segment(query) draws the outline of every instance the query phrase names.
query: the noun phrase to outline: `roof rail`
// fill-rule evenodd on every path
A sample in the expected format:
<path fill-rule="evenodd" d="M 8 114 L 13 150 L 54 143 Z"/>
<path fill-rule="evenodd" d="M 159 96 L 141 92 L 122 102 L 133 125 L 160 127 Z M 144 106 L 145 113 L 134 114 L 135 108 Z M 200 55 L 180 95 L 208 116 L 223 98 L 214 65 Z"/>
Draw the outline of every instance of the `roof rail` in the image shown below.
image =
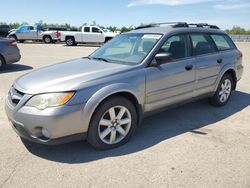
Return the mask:
<path fill-rule="evenodd" d="M 211 25 L 207 23 L 198 23 L 196 24 L 192 23 L 187 25 L 192 26 L 200 27 L 205 28 L 203 27 L 214 29 L 221 29 L 219 27 L 215 25 Z"/>
<path fill-rule="evenodd" d="M 172 27 L 190 27 L 190 26 L 192 27 L 203 28 L 220 29 L 218 26 L 214 25 L 210 25 L 206 23 L 196 23 L 198 24 L 192 23 L 189 24 L 185 22 L 164 22 L 162 23 L 154 23 L 146 25 L 143 25 L 135 28 L 135 30 L 140 29 L 154 27 L 160 27 L 162 25 L 172 25 Z"/>
<path fill-rule="evenodd" d="M 162 25 L 171 25 L 175 26 L 180 25 L 184 25 L 188 23 L 184 22 L 163 22 L 161 23 L 153 23 L 149 24 L 136 27 L 135 30 L 140 29 L 154 27 L 158 27 Z"/>

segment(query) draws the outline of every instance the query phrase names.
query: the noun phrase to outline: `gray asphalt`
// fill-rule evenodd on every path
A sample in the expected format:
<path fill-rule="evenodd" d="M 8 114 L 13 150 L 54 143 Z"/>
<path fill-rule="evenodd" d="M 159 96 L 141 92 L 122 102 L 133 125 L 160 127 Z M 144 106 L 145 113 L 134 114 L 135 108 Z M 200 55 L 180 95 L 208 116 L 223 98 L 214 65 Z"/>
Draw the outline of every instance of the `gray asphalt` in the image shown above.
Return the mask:
<path fill-rule="evenodd" d="M 81 46 L 77 47 L 67 47 L 60 44 L 50 45 L 25 43 L 27 44 L 18 44 L 22 54 L 22 59 L 19 63 L 7 66 L 0 74 L 0 187 L 200 187 L 233 187 L 239 187 L 250 188 L 250 182 L 250 76 L 250 43 L 236 43 L 244 55 L 244 63 L 245 69 L 243 77 L 227 106 L 220 108 L 216 108 L 209 105 L 206 100 L 196 102 L 150 116 L 145 119 L 130 142 L 119 148 L 107 151 L 96 151 L 84 141 L 57 146 L 44 146 L 21 141 L 11 128 L 4 111 L 4 97 L 12 83 L 18 76 L 44 66 L 67 60 L 85 56 L 92 52 L 96 47 Z"/>

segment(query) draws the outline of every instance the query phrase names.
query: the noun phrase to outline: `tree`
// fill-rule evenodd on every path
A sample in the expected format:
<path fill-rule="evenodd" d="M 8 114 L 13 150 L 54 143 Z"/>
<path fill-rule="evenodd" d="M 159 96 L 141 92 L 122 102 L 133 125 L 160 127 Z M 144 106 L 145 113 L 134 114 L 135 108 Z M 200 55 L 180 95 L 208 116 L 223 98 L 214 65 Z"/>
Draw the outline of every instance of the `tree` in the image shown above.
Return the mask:
<path fill-rule="evenodd" d="M 228 29 L 224 31 L 228 34 L 243 35 L 250 35 L 250 30 L 245 30 L 245 29 L 238 26 L 234 26 L 232 29 Z"/>

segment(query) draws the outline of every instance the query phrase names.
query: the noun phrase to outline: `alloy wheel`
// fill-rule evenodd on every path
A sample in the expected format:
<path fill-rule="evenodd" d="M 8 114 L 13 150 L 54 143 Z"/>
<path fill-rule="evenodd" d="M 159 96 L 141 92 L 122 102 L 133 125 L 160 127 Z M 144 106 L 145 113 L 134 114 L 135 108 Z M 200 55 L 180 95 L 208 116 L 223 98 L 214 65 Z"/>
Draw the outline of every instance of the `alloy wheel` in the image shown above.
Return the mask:
<path fill-rule="evenodd" d="M 227 101 L 230 95 L 232 88 L 232 84 L 230 80 L 229 79 L 225 79 L 222 83 L 221 86 L 219 93 L 219 98 L 220 102 L 224 103 L 225 102 Z"/>
<path fill-rule="evenodd" d="M 128 133 L 131 127 L 131 122 L 132 122 L 131 118 L 131 114 L 127 108 L 123 106 L 115 106 L 106 111 L 102 117 L 99 123 L 98 129 L 98 133 L 99 137 L 102 141 L 103 142 L 107 144 L 114 144 L 118 143 L 124 139 Z"/>

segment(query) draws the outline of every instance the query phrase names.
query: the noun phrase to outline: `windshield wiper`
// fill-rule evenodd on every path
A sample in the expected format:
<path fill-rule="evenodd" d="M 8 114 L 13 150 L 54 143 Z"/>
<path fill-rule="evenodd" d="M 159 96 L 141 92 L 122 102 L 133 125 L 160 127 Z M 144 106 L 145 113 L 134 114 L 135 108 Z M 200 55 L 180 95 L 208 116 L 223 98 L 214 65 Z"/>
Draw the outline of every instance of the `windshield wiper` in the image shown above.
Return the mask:
<path fill-rule="evenodd" d="M 90 59 L 94 59 L 106 62 L 110 62 L 110 61 L 104 58 L 100 57 L 93 57 Z"/>

